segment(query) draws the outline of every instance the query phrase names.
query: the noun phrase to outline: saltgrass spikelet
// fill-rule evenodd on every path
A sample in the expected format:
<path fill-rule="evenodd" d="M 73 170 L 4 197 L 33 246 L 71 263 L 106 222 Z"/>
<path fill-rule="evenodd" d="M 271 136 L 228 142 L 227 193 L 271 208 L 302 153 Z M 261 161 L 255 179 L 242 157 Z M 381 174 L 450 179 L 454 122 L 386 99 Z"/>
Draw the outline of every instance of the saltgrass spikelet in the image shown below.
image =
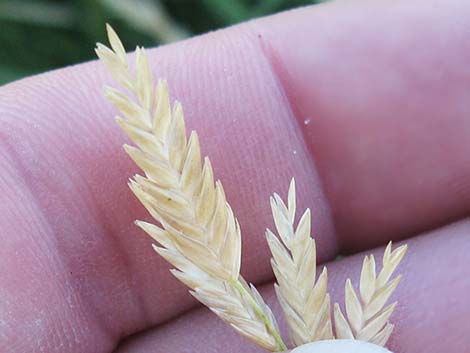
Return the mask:
<path fill-rule="evenodd" d="M 383 257 L 383 266 L 378 276 L 376 276 L 376 266 L 373 254 L 364 258 L 361 274 L 359 290 L 360 296 L 359 299 L 353 287 L 350 279 L 347 279 L 345 286 L 345 305 L 347 318 L 344 316 L 337 302 L 334 307 L 334 313 L 336 336 L 339 339 L 355 339 L 370 342 L 380 346 L 384 346 L 391 334 L 394 326 L 387 321 L 395 308 L 396 302 L 391 304 L 384 308 L 386 303 L 397 286 L 402 276 L 400 275 L 391 280 L 390 279 L 393 273 L 403 258 L 407 250 L 407 245 L 401 246 L 393 251 L 391 249 L 392 243 L 390 242 L 386 248 Z"/>
<path fill-rule="evenodd" d="M 137 221 L 137 225 L 159 243 L 154 249 L 177 269 L 171 271 L 179 280 L 191 288 L 191 294 L 244 336 L 268 350 L 277 351 L 285 350 L 274 316 L 254 287 L 248 285 L 240 275 L 241 245 L 240 227 L 227 201 L 220 181 L 214 182 L 212 167 L 208 157 L 204 159 L 202 169 L 198 134 L 193 131 L 187 140 L 182 105 L 176 101 L 171 108 L 166 81 L 161 80 L 154 86 L 147 57 L 143 48 L 136 48 L 136 74 L 130 71 L 124 47 L 113 29 L 108 24 L 107 29 L 111 49 L 101 44 L 97 44 L 96 52 L 101 61 L 105 63 L 114 78 L 129 93 L 123 93 L 108 86 L 105 91 L 106 96 L 118 109 L 125 118 L 117 117 L 117 122 L 138 147 L 124 146 L 128 154 L 145 173 L 145 177 L 137 175 L 128 183 L 131 189 L 153 217 L 162 227 L 149 223 Z"/>
<path fill-rule="evenodd" d="M 316 247 L 314 239 L 310 236 L 311 228 L 310 209 L 305 211 L 296 228 L 294 226 L 296 207 L 295 180 L 292 179 L 289 189 L 287 207 L 277 193 L 270 198 L 272 213 L 279 238 L 274 235 L 272 231 L 267 228 L 266 236 L 272 255 L 271 264 L 277 280 L 275 291 L 282 307 L 289 327 L 292 343 L 296 346 L 319 340 L 332 339 L 333 335 L 330 314 L 330 298 L 327 292 L 327 271 L 326 266 L 316 281 Z"/>

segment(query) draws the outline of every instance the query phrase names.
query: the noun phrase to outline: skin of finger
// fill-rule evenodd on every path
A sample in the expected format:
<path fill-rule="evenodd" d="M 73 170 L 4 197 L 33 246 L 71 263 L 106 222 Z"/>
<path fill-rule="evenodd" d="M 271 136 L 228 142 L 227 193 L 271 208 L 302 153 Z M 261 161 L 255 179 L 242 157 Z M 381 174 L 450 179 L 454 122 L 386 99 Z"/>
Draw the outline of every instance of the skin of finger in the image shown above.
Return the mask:
<path fill-rule="evenodd" d="M 317 7 L 314 15 L 303 11 L 293 12 L 286 22 L 274 17 L 255 23 L 256 27 L 270 28 L 263 38 L 269 43 L 274 70 L 278 74 L 304 134 L 305 140 L 315 160 L 333 212 L 336 228 L 344 250 L 353 252 L 366 246 L 376 246 L 393 237 L 415 234 L 467 215 L 470 198 L 469 178 L 470 174 L 470 69 L 467 62 L 470 57 L 470 21 L 470 3 L 461 0 L 367 1 L 337 1 Z M 296 30 L 296 40 L 292 39 L 291 28 Z"/>
<path fill-rule="evenodd" d="M 168 272 L 169 266 L 151 250 L 150 242 L 133 224 L 134 219 L 148 219 L 145 211 L 132 196 L 126 185 L 128 178 L 139 171 L 120 148 L 127 141 L 112 119 L 118 112 L 102 97 L 103 84 L 114 84 L 101 64 L 94 62 L 24 80 L 2 88 L 0 98 L 2 187 L 10 193 L 3 198 L 1 208 L 7 210 L 0 215 L 3 245 L 0 249 L 0 286 L 2 319 L 5 324 L 0 341 L 0 346 L 8 349 L 35 352 L 78 351 L 85 341 L 91 350 L 108 352 L 120 338 L 164 321 L 196 305 L 183 286 L 174 280 Z M 322 193 L 314 166 L 284 94 L 254 33 L 247 26 L 240 26 L 149 52 L 154 76 L 167 78 L 173 97 L 184 103 L 188 129 L 198 129 L 202 143 L 202 152 L 211 156 L 216 177 L 223 180 L 227 197 L 240 221 L 243 234 L 243 271 L 249 281 L 265 281 L 271 277 L 264 231 L 273 226 L 270 214 L 269 195 L 276 190 L 285 196 L 291 176 L 295 176 L 298 183 L 299 207 L 304 208 L 307 203 L 314 208 L 313 225 L 320 235 L 317 243 L 324 249 L 318 259 L 323 261 L 336 255 L 336 242 L 328 204 Z"/>
<path fill-rule="evenodd" d="M 10 345 L 25 344 L 35 347 L 36 339 L 52 343 L 44 349 L 54 351 L 64 344 L 73 346 L 91 338 L 86 327 L 94 327 L 96 346 L 106 349 L 119 337 L 156 324 L 188 309 L 194 304 L 185 293 L 185 289 L 171 280 L 166 266 L 151 252 L 148 239 L 133 237 L 138 233 L 132 225 L 133 219 L 145 217 L 145 212 L 132 197 L 125 186 L 127 177 L 137 171 L 119 148 L 125 139 L 110 118 L 115 112 L 102 98 L 100 85 L 112 82 L 99 64 L 92 63 L 27 80 L 2 88 L 1 103 L 2 167 L 9 171 L 7 186 L 12 195 L 11 200 L 4 197 L 2 207 L 9 210 L 2 215 L 2 228 L 8 239 L 1 251 L 2 283 L 6 283 L 2 304 L 8 324 L 3 337 Z M 337 248 L 328 204 L 322 194 L 309 151 L 305 147 L 298 128 L 289 121 L 298 108 L 287 88 L 294 81 L 283 84 L 282 75 L 278 75 L 273 52 L 283 52 L 282 43 L 269 38 L 261 44 L 259 34 L 267 38 L 267 24 L 257 27 L 253 24 L 237 27 L 150 52 L 154 74 L 169 78 L 175 97 L 181 100 L 186 108 L 189 127 L 201 131 L 204 152 L 213 158 L 216 174 L 224 181 L 229 199 L 241 222 L 244 235 L 244 269 L 250 280 L 261 281 L 271 276 L 267 261 L 268 255 L 262 228 L 271 223 L 267 199 L 269 194 L 287 184 L 292 174 L 299 180 L 300 207 L 308 204 L 314 211 L 313 221 L 321 251 L 320 262 L 333 256 Z M 448 184 L 431 184 L 440 189 L 461 185 L 461 193 L 439 200 L 444 210 L 461 208 L 466 196 L 465 184 L 459 184 L 461 173 L 457 179 L 447 178 Z M 362 189 L 356 187 L 358 174 L 351 175 L 351 183 L 343 170 L 337 179 L 327 173 L 323 182 L 352 187 L 339 195 L 362 193 Z M 406 216 L 403 227 L 391 236 L 387 233 L 396 223 L 383 224 L 383 229 L 374 228 L 384 239 L 409 234 L 415 224 Z M 317 10 L 306 10 L 313 16 L 301 21 L 297 11 L 282 16 L 299 18 L 297 25 L 316 23 Z M 410 192 L 411 199 L 401 199 L 401 206 L 411 214 L 416 213 L 415 193 Z M 417 212 L 423 227 L 430 226 L 434 214 L 424 209 L 426 217 Z M 337 61 L 319 62 L 316 67 L 328 72 L 328 65 L 337 69 Z M 333 3 L 327 6 L 332 20 L 342 9 Z M 365 44 L 373 34 L 364 32 L 353 40 Z M 371 203 L 372 224 L 383 216 L 373 212 L 382 209 Z M 304 31 L 312 32 L 312 27 L 305 25 L 295 32 L 295 38 L 302 38 Z M 370 232 L 364 232 L 364 236 L 357 237 L 357 244 L 369 244 Z M 328 136 L 328 131 L 319 120 L 317 137 Z M 288 68 L 302 63 L 284 57 L 281 62 Z M 330 47 L 328 42 L 316 41 L 319 53 Z M 22 198 L 16 196 L 13 186 L 23 185 Z M 21 203 L 33 204 L 32 210 L 12 207 Z M 449 49 L 462 46 L 453 42 L 447 30 Z M 341 199 L 329 193 L 336 210 Z M 357 224 L 350 222 L 350 234 L 357 234 Z M 445 144 L 442 151 L 452 155 L 455 151 Z M 432 17 L 425 17 L 421 22 L 433 26 Z M 335 31 L 324 20 L 323 31 Z M 453 175 L 448 159 L 443 169 Z M 52 297 L 56 304 L 54 312 L 48 305 Z M 335 103 L 329 95 L 322 105 Z M 341 224 L 341 214 L 336 211 L 336 223 Z M 360 174 L 364 170 L 351 168 L 351 172 Z M 349 203 L 352 215 L 356 212 L 354 204 Z M 384 204 L 384 213 L 392 204 Z M 25 293 L 20 301 L 17 292 Z M 374 179 L 371 172 L 366 179 Z"/>
<path fill-rule="evenodd" d="M 390 321 L 396 326 L 387 346 L 393 353 L 408 353 L 417 352 L 438 353 L 442 352 L 455 353 L 465 352 L 470 349 L 470 338 L 467 331 L 467 321 L 470 311 L 467 301 L 470 291 L 469 244 L 470 220 L 465 220 L 408 241 L 409 250 L 396 272 L 404 277 L 389 302 L 398 301 L 398 305 Z M 114 353 L 173 352 L 195 352 L 260 353 L 265 351 L 242 338 L 207 309 L 197 309 L 168 324 L 131 338 L 117 349 Z M 342 308 L 344 299 L 344 285 L 346 278 L 351 278 L 354 284 L 358 283 L 364 254 L 359 254 L 328 264 L 329 289 L 333 302 L 339 302 Z M 263 287 L 262 293 L 278 318 L 282 318 L 279 306 L 274 298 L 272 283 Z M 373 250 L 377 263 L 377 270 L 381 268 L 381 259 L 384 248 Z M 280 320 L 283 336 L 287 338 L 284 320 Z"/>

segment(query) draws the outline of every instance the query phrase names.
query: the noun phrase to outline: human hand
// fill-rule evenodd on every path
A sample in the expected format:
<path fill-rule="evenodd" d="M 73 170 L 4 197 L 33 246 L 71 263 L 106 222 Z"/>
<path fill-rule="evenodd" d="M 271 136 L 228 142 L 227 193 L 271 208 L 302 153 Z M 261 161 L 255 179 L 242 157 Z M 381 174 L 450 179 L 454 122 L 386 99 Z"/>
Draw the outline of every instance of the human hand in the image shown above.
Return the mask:
<path fill-rule="evenodd" d="M 274 303 L 264 228 L 270 224 L 269 194 L 286 189 L 291 175 L 297 180 L 301 208 L 311 207 L 320 263 L 325 264 L 341 253 L 353 254 L 407 237 L 410 250 L 399 270 L 405 275 L 394 297 L 400 303 L 391 319 L 396 326 L 389 345 L 393 352 L 463 352 L 470 349 L 466 320 L 470 312 L 466 299 L 470 290 L 468 220 L 445 226 L 466 216 L 468 196 L 470 112 L 470 75 L 466 65 L 470 50 L 465 40 L 470 32 L 466 19 L 470 6 L 461 1 L 413 1 L 377 2 L 373 1 L 337 2 L 263 19 L 149 52 L 155 77 L 167 77 L 172 92 L 184 105 L 188 127 L 199 130 L 203 152 L 211 156 L 216 176 L 224 182 L 228 198 L 241 223 L 243 236 L 243 272 L 250 281 L 266 284 L 263 294 Z M 167 265 L 151 249 L 150 242 L 133 224 L 133 220 L 149 218 L 125 185 L 128 177 L 138 172 L 120 147 L 126 140 L 112 119 L 115 112 L 102 96 L 102 85 L 112 82 L 101 65 L 95 62 L 20 81 L 0 89 L 2 191 L 0 221 L 3 245 L 0 251 L 0 347 L 8 352 L 111 352 L 125 336 L 136 334 L 122 343 L 115 352 L 256 352 L 261 350 L 238 336 L 211 314 L 197 305 L 183 286 L 170 276 Z M 332 300 L 342 302 L 345 277 L 359 278 L 362 254 L 328 264 Z"/>

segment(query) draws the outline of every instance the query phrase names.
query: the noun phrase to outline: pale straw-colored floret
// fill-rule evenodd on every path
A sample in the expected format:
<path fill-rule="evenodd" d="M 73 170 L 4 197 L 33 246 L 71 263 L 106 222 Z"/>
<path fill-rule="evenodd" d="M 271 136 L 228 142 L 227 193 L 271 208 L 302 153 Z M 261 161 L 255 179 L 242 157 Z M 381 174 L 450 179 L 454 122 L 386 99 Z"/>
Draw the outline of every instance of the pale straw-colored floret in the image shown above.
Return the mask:
<path fill-rule="evenodd" d="M 278 194 L 274 194 L 271 198 L 271 209 L 279 238 L 275 236 L 273 232 L 267 229 L 266 236 L 272 255 L 271 264 L 277 280 L 275 290 L 284 312 L 290 331 L 291 341 L 296 346 L 311 342 L 333 338 L 332 326 L 330 315 L 330 298 L 327 292 L 327 271 L 326 266 L 316 281 L 316 247 L 315 242 L 311 235 L 311 217 L 309 208 L 305 211 L 298 224 L 294 228 L 296 208 L 295 182 L 293 178 L 288 191 L 287 206 Z"/>
<path fill-rule="evenodd" d="M 343 314 L 337 302 L 334 307 L 334 313 L 336 336 L 339 339 L 355 339 L 370 342 L 380 346 L 385 345 L 393 330 L 394 326 L 387 321 L 393 312 L 396 306 L 396 302 L 384 307 L 393 292 L 396 288 L 401 278 L 401 275 L 397 276 L 392 280 L 390 280 L 393 273 L 403 258 L 407 249 L 406 245 L 401 246 L 392 252 L 390 242 L 386 248 L 383 257 L 383 263 L 382 268 L 378 276 L 376 276 L 376 267 L 374 255 L 366 256 L 364 260 L 361 274 L 359 290 L 360 294 L 360 299 L 357 295 L 349 278 L 345 284 L 345 298 L 346 318 Z"/>
<path fill-rule="evenodd" d="M 187 140 L 182 105 L 176 101 L 172 107 L 166 82 L 161 80 L 154 86 L 148 59 L 143 48 L 136 48 L 136 68 L 134 73 L 130 70 L 124 47 L 111 27 L 107 26 L 111 49 L 101 44 L 97 45 L 96 53 L 109 69 L 114 78 L 128 92 L 124 93 L 108 86 L 105 91 L 106 96 L 118 109 L 123 116 L 115 119 L 137 147 L 125 145 L 126 152 L 144 172 L 145 176 L 136 175 L 128 184 L 134 193 L 161 227 L 154 224 L 139 221 L 135 223 L 159 243 L 154 249 L 177 269 L 171 271 L 179 280 L 192 289 L 190 293 L 243 335 L 269 351 L 285 350 L 274 316 L 254 287 L 248 285 L 240 275 L 241 243 L 240 227 L 226 199 L 222 184 L 218 181 L 214 183 L 212 167 L 208 158 L 204 158 L 202 169 L 198 134 L 193 131 Z"/>

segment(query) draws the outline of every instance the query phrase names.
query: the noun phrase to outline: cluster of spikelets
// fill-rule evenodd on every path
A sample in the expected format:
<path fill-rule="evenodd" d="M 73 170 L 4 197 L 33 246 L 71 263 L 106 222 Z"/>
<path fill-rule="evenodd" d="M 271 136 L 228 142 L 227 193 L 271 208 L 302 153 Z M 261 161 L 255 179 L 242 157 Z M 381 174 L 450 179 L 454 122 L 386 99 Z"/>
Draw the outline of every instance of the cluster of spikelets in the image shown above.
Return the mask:
<path fill-rule="evenodd" d="M 170 271 L 178 279 L 190 288 L 190 293 L 242 335 L 269 351 L 282 351 L 287 349 L 281 337 L 275 317 L 254 286 L 246 282 L 240 274 L 241 248 L 241 237 L 239 224 L 227 202 L 221 182 L 214 180 L 211 164 L 208 158 L 201 159 L 198 135 L 193 130 L 187 140 L 183 111 L 180 102 L 171 103 L 166 81 L 160 80 L 154 85 L 148 60 L 143 48 L 136 48 L 135 71 L 129 67 L 125 51 L 116 33 L 108 25 L 107 30 L 111 48 L 98 43 L 96 53 L 109 69 L 114 79 L 125 89 L 125 93 L 106 86 L 105 94 L 124 116 L 115 118 L 137 147 L 124 146 L 128 154 L 144 172 L 145 176 L 136 175 L 129 183 L 131 189 L 159 225 L 140 221 L 135 223 L 160 244 L 153 249 L 176 268 Z M 346 283 L 346 318 L 336 303 L 334 309 L 334 335 L 330 309 L 330 298 L 327 292 L 327 272 L 326 267 L 316 279 L 316 246 L 311 234 L 310 212 L 307 208 L 295 227 L 296 200 L 294 180 L 289 187 L 287 206 L 276 193 L 271 199 L 271 207 L 278 235 L 267 229 L 266 236 L 272 255 L 272 265 L 277 281 L 275 289 L 285 315 L 293 345 L 298 346 L 312 341 L 340 338 L 364 340 L 380 345 L 385 344 L 393 329 L 388 320 L 396 304 L 383 308 L 401 278 L 389 279 L 406 252 L 405 245 L 392 252 L 390 243 L 385 252 L 382 269 L 377 277 L 373 255 L 365 258 L 361 276 L 359 300 L 349 278 Z"/>

